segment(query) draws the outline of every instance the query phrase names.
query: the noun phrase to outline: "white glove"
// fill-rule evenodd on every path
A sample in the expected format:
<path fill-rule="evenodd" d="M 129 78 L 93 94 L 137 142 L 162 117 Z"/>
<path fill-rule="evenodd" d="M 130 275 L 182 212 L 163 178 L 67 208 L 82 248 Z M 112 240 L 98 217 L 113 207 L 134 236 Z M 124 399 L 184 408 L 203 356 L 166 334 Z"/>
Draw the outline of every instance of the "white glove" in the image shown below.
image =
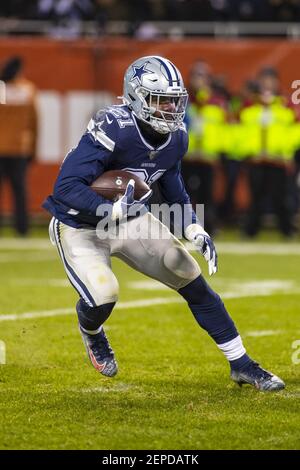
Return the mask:
<path fill-rule="evenodd" d="M 185 230 L 185 237 L 194 244 L 195 248 L 203 255 L 208 264 L 209 275 L 211 276 L 217 272 L 218 266 L 216 249 L 212 240 L 208 234 L 203 228 L 203 227 L 198 224 L 190 224 Z"/>
<path fill-rule="evenodd" d="M 111 219 L 114 221 L 123 219 L 127 215 L 134 215 L 141 210 L 144 204 L 148 201 L 152 194 L 152 190 L 150 190 L 143 196 L 138 200 L 134 200 L 134 195 L 135 181 L 131 178 L 128 183 L 124 194 L 118 201 L 113 204 Z"/>

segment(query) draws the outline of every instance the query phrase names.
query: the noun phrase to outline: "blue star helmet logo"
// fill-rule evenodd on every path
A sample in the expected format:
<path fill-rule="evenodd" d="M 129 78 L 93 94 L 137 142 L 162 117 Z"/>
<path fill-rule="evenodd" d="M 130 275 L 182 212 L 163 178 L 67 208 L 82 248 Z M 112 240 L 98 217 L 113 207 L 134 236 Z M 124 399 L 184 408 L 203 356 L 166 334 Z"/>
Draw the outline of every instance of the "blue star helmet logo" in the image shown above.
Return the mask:
<path fill-rule="evenodd" d="M 132 77 L 131 76 L 131 81 L 134 81 L 132 80 L 137 79 L 139 83 L 140 84 L 141 84 L 141 80 L 144 74 L 154 73 L 153 71 L 149 70 L 147 70 L 147 63 L 140 66 L 133 66 L 134 73 Z"/>

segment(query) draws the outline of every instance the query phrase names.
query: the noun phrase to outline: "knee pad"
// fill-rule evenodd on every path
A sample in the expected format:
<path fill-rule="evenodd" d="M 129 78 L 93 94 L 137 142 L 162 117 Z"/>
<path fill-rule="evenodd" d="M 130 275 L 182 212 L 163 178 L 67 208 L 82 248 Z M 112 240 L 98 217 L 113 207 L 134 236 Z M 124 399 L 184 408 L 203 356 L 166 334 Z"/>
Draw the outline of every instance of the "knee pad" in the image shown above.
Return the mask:
<path fill-rule="evenodd" d="M 197 263 L 191 255 L 187 251 L 185 248 L 179 245 L 171 247 L 167 250 L 164 256 L 164 264 L 166 268 L 175 274 L 179 277 L 183 279 L 191 280 L 200 275 L 201 271 Z"/>
<path fill-rule="evenodd" d="M 78 302 L 76 308 L 80 325 L 87 330 L 95 331 L 107 320 L 111 313 L 114 307 L 115 303 L 116 302 L 112 302 L 101 305 L 95 307 L 91 307 L 81 298 Z"/>
<path fill-rule="evenodd" d="M 116 277 L 109 267 L 104 264 L 98 264 L 89 268 L 87 272 L 87 286 L 92 295 L 94 300 L 97 305 L 101 305 L 117 301 L 118 297 L 119 289 L 119 285 Z"/>

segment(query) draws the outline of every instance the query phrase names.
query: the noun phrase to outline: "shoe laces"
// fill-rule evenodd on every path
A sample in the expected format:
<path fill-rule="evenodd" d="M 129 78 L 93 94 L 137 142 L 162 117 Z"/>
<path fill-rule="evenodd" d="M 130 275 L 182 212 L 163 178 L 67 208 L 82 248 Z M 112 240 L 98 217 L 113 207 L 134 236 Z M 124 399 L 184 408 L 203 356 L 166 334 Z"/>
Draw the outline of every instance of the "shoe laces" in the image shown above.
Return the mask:
<path fill-rule="evenodd" d="M 262 368 L 260 366 L 257 362 L 253 361 L 252 361 L 248 367 L 246 369 L 249 374 L 254 377 L 260 380 L 266 379 L 270 379 L 272 376 L 271 374 Z"/>
<path fill-rule="evenodd" d="M 103 329 L 96 335 L 90 337 L 90 346 L 91 348 L 96 347 L 97 355 L 97 356 L 101 355 L 101 359 L 109 356 L 113 356 L 113 352 L 110 346 L 107 338 Z"/>

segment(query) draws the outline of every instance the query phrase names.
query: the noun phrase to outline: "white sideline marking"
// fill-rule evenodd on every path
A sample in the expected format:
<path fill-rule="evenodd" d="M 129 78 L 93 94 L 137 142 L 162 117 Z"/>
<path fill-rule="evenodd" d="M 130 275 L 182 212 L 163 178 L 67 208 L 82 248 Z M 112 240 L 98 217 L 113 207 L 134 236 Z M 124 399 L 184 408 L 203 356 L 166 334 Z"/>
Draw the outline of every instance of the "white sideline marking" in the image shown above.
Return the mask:
<path fill-rule="evenodd" d="M 240 255 L 256 255 L 260 254 L 267 255 L 295 255 L 300 256 L 300 243 L 298 242 L 275 243 L 259 242 L 251 242 L 253 243 L 239 241 L 235 242 L 218 242 L 216 239 L 215 243 L 217 252 L 221 254 Z M 191 243 L 186 243 L 186 248 L 190 251 L 196 251 L 194 245 Z"/>
<path fill-rule="evenodd" d="M 220 292 L 221 297 L 226 298 L 236 298 L 262 296 L 268 296 L 276 293 L 280 294 L 299 293 L 300 291 L 299 287 L 296 282 L 287 280 L 262 280 L 260 281 L 254 281 L 235 283 L 232 284 L 228 283 L 228 290 L 224 289 L 224 290 Z"/>
<path fill-rule="evenodd" d="M 0 248 L 4 250 L 10 249 L 11 250 L 54 250 L 55 248 L 51 244 L 50 240 L 47 238 L 39 238 L 17 239 L 7 238 L 3 237 L 5 238 L 1 238 Z"/>
<path fill-rule="evenodd" d="M 57 260 L 58 258 L 57 254 L 58 253 L 54 252 L 53 253 L 49 252 L 35 251 L 37 252 L 29 253 L 0 253 L 0 263 L 22 262 L 32 263 L 37 262 L 41 262 L 53 260 Z"/>
<path fill-rule="evenodd" d="M 259 331 L 250 331 L 244 334 L 243 337 L 258 337 L 273 336 L 282 334 L 284 332 L 281 330 L 261 330 Z"/>
<path fill-rule="evenodd" d="M 241 241 L 231 242 L 219 242 L 216 239 L 216 248 L 219 253 L 238 255 L 263 254 L 268 255 L 300 255 L 300 245 L 299 241 L 285 242 L 287 243 L 279 242 L 245 242 Z M 55 252 L 55 248 L 51 244 L 49 238 L 37 238 L 21 239 L 1 238 L 0 250 L 39 250 L 44 251 L 46 250 Z M 186 247 L 192 251 L 196 251 L 191 243 L 186 243 Z"/>
<path fill-rule="evenodd" d="M 300 292 L 300 290 L 295 289 L 296 284 L 292 281 L 276 280 L 267 280 L 263 281 L 253 281 L 242 283 L 228 283 L 231 288 L 235 285 L 235 289 L 222 292 L 218 292 L 223 299 L 236 299 L 245 297 L 268 296 L 275 292 L 280 294 L 295 293 Z M 23 319 L 30 319 L 43 318 L 66 315 L 75 314 L 75 307 L 71 308 L 57 309 L 50 310 L 0 315 L 0 322 L 5 321 L 13 321 Z M 115 310 L 119 310 L 137 308 L 147 307 L 155 305 L 163 305 L 172 303 L 177 304 L 185 303 L 185 300 L 178 295 L 177 297 L 160 297 L 149 299 L 142 299 L 133 301 L 121 302 L 117 303 Z M 137 289 L 145 289 L 145 283 L 148 283 L 148 287 L 153 284 L 156 290 L 157 284 L 160 285 L 157 281 L 138 281 L 135 283 L 129 283 L 135 285 Z M 164 290 L 165 285 L 162 285 Z"/>
<path fill-rule="evenodd" d="M 248 281 L 243 283 L 234 281 L 227 281 L 228 290 L 221 290 L 220 294 L 223 299 L 234 299 L 246 297 L 264 296 L 268 296 L 276 292 L 282 294 L 294 292 L 295 293 L 300 291 L 296 287 L 296 283 L 291 281 L 283 280 L 266 280 L 262 281 Z M 51 317 L 71 314 L 75 314 L 75 308 L 59 309 L 11 314 L 0 315 L 0 322 L 5 321 L 13 321 L 21 319 L 30 319 Z M 160 297 L 149 299 L 143 299 L 118 303 L 115 308 L 120 310 L 125 309 L 148 307 L 154 305 L 163 305 L 171 303 L 186 303 L 180 296 L 176 297 Z M 156 288 L 169 289 L 156 281 L 148 280 L 150 281 L 139 281 L 129 284 L 137 289 L 158 289 Z M 60 281 L 69 282 L 63 280 L 53 280 Z M 223 286 L 227 283 L 225 279 Z"/>
<path fill-rule="evenodd" d="M 33 319 L 75 314 L 75 307 L 71 308 L 57 309 L 50 310 L 12 314 L 8 314 L 0 315 L 0 322 L 5 321 L 12 321 L 24 319 Z M 134 308 L 147 307 L 155 305 L 160 305 L 172 303 L 184 303 L 185 301 L 179 297 L 169 297 L 164 298 L 159 298 L 145 299 L 133 301 L 121 302 L 116 305 L 115 310 L 131 309 Z"/>
<path fill-rule="evenodd" d="M 170 288 L 162 283 L 158 281 L 149 279 L 151 280 L 134 281 L 127 283 L 127 287 L 131 289 L 140 290 L 170 290 Z"/>
<path fill-rule="evenodd" d="M 68 279 L 61 278 L 53 279 L 43 279 L 31 278 L 28 278 L 24 279 L 11 279 L 10 284 L 14 285 L 29 286 L 42 286 L 61 287 L 70 287 L 70 283 Z"/>
<path fill-rule="evenodd" d="M 70 313 L 75 313 L 75 308 L 65 308 L 63 309 L 57 309 L 41 311 L 33 312 L 28 312 L 17 314 L 8 314 L 0 315 L 0 322 L 5 321 L 12 321 L 24 319 L 29 319 L 42 318 L 58 316 L 72 314 Z"/>
<path fill-rule="evenodd" d="M 233 279 L 213 279 L 213 283 L 217 288 L 219 294 L 224 298 L 236 298 L 252 296 L 267 296 L 277 292 L 280 293 L 292 293 L 300 292 L 299 288 L 296 282 L 288 280 L 273 279 L 269 280 L 252 281 L 241 281 Z M 145 280 L 141 281 L 130 282 L 126 285 L 131 289 L 142 290 L 149 290 L 153 291 L 160 290 L 169 290 L 169 288 L 163 284 L 155 280 Z"/>
<path fill-rule="evenodd" d="M 295 293 L 300 291 L 297 285 L 294 281 L 277 279 L 256 281 L 241 281 L 237 279 L 214 278 L 213 281 L 213 287 L 225 298 L 241 297 L 257 295 L 269 295 L 277 292 L 281 293 L 286 292 Z M 9 280 L 9 284 L 13 285 L 36 286 L 45 286 L 66 288 L 70 287 L 70 282 L 65 278 L 42 279 L 32 278 L 26 278 L 24 279 L 13 279 Z M 128 288 L 136 290 L 163 291 L 172 291 L 172 289 L 158 281 L 149 279 L 150 280 L 133 281 L 126 284 Z"/>

